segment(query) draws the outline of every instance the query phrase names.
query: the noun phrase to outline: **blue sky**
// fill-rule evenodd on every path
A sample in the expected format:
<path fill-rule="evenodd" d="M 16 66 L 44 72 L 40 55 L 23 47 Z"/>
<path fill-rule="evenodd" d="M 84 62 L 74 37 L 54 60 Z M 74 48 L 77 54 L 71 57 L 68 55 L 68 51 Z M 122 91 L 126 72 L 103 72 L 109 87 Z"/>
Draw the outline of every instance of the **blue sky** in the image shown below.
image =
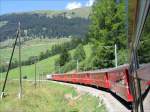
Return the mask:
<path fill-rule="evenodd" d="M 77 8 L 85 6 L 90 6 L 92 5 L 94 0 L 0 0 L 0 12 L 1 16 L 3 14 L 15 12 L 26 12 L 36 10 L 60 10 L 64 9 L 69 10 L 76 8 Z"/>

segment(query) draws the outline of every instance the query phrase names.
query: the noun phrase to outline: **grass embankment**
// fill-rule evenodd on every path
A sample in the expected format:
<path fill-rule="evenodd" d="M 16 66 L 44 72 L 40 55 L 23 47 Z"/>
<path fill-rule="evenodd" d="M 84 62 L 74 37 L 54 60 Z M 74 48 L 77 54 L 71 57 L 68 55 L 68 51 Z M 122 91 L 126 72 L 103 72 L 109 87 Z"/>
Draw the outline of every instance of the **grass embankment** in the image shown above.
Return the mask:
<path fill-rule="evenodd" d="M 55 61 L 58 57 L 60 55 L 56 55 L 54 56 L 53 56 L 38 62 L 36 65 L 37 69 L 37 75 L 38 77 L 40 73 L 41 76 L 44 72 L 44 75 L 48 73 L 50 73 L 50 74 L 54 72 L 55 72 Z M 32 65 L 26 66 L 22 66 L 22 74 L 23 76 L 27 76 L 28 79 L 32 79 L 34 78 L 35 70 L 35 66 L 33 63 Z M 14 78 L 18 78 L 19 76 L 19 68 L 15 68 L 15 69 L 10 70 L 9 77 L 10 79 Z M 87 61 L 86 60 L 90 55 L 91 52 L 90 47 L 91 49 L 90 45 L 85 45 L 84 48 L 86 55 L 86 59 L 83 61 Z M 74 52 L 74 51 L 75 50 L 71 50 L 70 52 L 72 56 Z M 4 77 L 6 73 L 2 73 L 3 77 Z M 83 62 L 79 63 L 82 64 L 82 63 Z"/>
<path fill-rule="evenodd" d="M 38 85 L 36 89 L 35 90 L 33 83 L 31 82 L 23 82 L 23 96 L 22 100 L 20 100 L 17 98 L 18 90 L 18 82 L 13 81 L 9 81 L 7 84 L 6 89 L 8 95 L 2 100 L 0 100 L 0 112 L 45 112 L 106 112 L 105 107 L 103 104 L 104 103 L 97 98 L 86 93 L 80 92 L 81 91 L 76 91 L 74 88 L 50 82 L 41 82 L 39 87 Z"/>

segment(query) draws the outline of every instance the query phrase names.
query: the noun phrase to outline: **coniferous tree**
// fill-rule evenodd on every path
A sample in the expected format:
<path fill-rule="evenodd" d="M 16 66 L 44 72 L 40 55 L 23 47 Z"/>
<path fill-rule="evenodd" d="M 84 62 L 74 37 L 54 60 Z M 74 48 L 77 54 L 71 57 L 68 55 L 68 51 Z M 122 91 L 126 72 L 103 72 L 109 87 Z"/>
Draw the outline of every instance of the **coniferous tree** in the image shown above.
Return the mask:
<path fill-rule="evenodd" d="M 85 59 L 86 55 L 82 44 L 80 44 L 76 47 L 73 58 L 76 60 L 81 61 Z"/>
<path fill-rule="evenodd" d="M 71 58 L 70 54 L 67 49 L 68 48 L 62 48 L 62 52 L 61 52 L 59 61 L 60 65 L 60 66 L 64 66 L 67 62 L 69 62 Z"/>

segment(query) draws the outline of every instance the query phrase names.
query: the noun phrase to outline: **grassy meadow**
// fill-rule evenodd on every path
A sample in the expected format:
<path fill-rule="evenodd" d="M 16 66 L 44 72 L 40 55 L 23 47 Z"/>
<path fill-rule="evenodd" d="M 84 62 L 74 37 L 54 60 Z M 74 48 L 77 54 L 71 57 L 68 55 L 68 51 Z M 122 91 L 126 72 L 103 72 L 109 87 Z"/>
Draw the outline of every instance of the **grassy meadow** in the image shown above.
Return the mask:
<path fill-rule="evenodd" d="M 51 74 L 55 72 L 55 68 L 54 64 L 55 66 L 55 61 L 59 56 L 60 55 L 56 55 L 51 57 L 50 57 L 41 61 L 37 62 L 36 66 L 37 70 L 36 72 L 38 76 L 41 75 Z M 33 65 L 23 66 L 22 67 L 22 74 L 23 76 L 27 76 L 28 79 L 32 79 L 34 78 L 35 70 L 35 64 L 31 64 Z M 10 70 L 8 79 L 9 78 L 10 79 L 14 78 L 18 78 L 19 76 L 19 68 L 17 68 Z M 90 50 L 90 45 L 85 45 L 84 48 L 85 52 L 87 56 L 88 57 L 84 60 L 86 61 L 86 59 L 90 56 L 91 48 Z M 74 50 L 71 50 L 70 53 L 72 56 L 74 52 Z M 3 78 L 4 77 L 6 73 L 2 73 Z M 81 64 L 84 62 L 79 63 Z"/>
<path fill-rule="evenodd" d="M 70 39 L 64 38 L 60 39 L 35 39 L 27 41 L 22 45 L 22 60 L 26 60 L 27 58 L 31 56 L 35 56 L 40 54 L 40 52 L 43 52 L 47 50 L 47 49 L 51 49 L 52 45 L 56 44 L 60 44 L 64 42 L 70 41 Z M 51 74 L 55 72 L 55 60 L 60 56 L 58 55 L 54 55 L 56 56 L 52 56 L 46 59 L 42 60 L 36 63 L 36 69 L 37 67 L 36 72 L 38 76 L 41 75 Z M 27 76 L 28 79 L 33 79 L 35 74 L 35 64 L 31 64 L 33 65 L 23 66 L 22 67 L 22 76 Z M 7 47 L 6 48 L 0 49 L 1 57 L 1 61 L 5 61 L 4 62 L 9 60 L 12 49 L 13 48 Z M 14 79 L 18 78 L 19 74 L 19 68 L 15 68 L 11 70 L 10 70 L 8 79 L 16 78 Z M 86 59 L 79 63 L 79 65 L 83 63 L 87 60 L 91 53 L 91 49 L 90 45 L 85 45 L 84 48 L 86 55 Z M 18 61 L 18 49 L 17 47 L 14 54 L 14 59 L 15 57 Z M 8 45 L 9 41 L 7 40 L 1 44 L 1 46 L 5 46 Z M 73 56 L 75 50 L 74 49 L 69 51 L 72 56 Z M 3 79 L 6 73 L 6 72 L 2 73 L 1 74 L 2 77 Z M 12 39 L 11 42 L 13 41 Z M 63 72 L 62 70 L 61 72 Z"/>
<path fill-rule="evenodd" d="M 23 96 L 21 100 L 19 100 L 17 96 L 19 88 L 18 87 L 18 81 L 9 81 L 7 84 L 6 88 L 7 96 L 1 100 L 0 101 L 0 112 L 46 112 L 106 112 L 106 110 L 102 100 L 101 101 L 96 97 L 92 96 L 87 93 L 84 93 L 75 89 L 74 88 L 63 85 L 58 84 L 51 82 L 41 82 L 39 86 L 38 84 L 36 89 L 35 90 L 33 83 L 34 82 L 28 82 L 24 81 L 23 84 Z M 0 84 L 2 83 L 1 81 Z"/>
<path fill-rule="evenodd" d="M 61 44 L 65 42 L 70 41 L 70 39 L 68 38 L 61 38 L 59 39 L 35 39 L 24 42 L 22 46 L 21 47 L 21 55 L 22 61 L 26 60 L 31 56 L 36 56 L 40 55 L 41 52 L 46 52 L 46 50 L 50 50 L 52 46 L 52 45 L 57 44 Z M 2 62 L 6 62 L 5 63 L 9 61 L 11 55 L 12 49 L 12 47 L 5 47 L 0 49 L 1 57 Z M 1 47 L 6 46 L 10 44 L 14 43 L 14 40 L 8 40 L 2 43 L 0 43 Z M 15 52 L 13 57 L 14 59 L 18 59 L 19 54 L 18 51 L 19 53 L 18 47 L 16 47 Z"/>

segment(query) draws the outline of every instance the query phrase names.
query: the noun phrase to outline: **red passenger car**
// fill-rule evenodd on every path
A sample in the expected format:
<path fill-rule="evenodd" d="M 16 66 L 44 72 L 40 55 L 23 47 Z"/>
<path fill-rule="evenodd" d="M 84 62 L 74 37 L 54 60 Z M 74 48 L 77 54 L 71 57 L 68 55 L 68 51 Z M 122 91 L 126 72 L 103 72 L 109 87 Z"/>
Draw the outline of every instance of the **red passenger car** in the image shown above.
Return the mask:
<path fill-rule="evenodd" d="M 129 102 L 133 101 L 133 98 L 129 89 L 129 80 L 128 82 L 129 78 L 128 80 L 129 76 L 128 71 L 128 67 L 126 66 L 123 67 L 115 68 L 111 70 L 107 71 L 109 81 L 110 85 L 110 90 L 112 91 L 119 96 L 125 100 Z"/>
<path fill-rule="evenodd" d="M 133 98 L 130 91 L 129 86 L 129 78 L 128 69 L 128 65 L 124 65 L 126 66 L 122 66 L 115 68 L 108 69 L 95 71 L 90 71 L 74 73 L 56 74 L 52 75 L 52 80 L 61 81 L 72 83 L 79 83 L 81 84 L 100 87 L 108 89 L 113 92 L 117 95 L 123 99 L 128 102 L 132 102 L 133 100 Z M 142 92 L 143 94 L 147 88 L 149 83 L 143 80 L 141 80 L 142 88 L 141 86 Z M 143 69 L 142 69 L 138 71 L 139 75 L 140 73 L 142 78 Z"/>

